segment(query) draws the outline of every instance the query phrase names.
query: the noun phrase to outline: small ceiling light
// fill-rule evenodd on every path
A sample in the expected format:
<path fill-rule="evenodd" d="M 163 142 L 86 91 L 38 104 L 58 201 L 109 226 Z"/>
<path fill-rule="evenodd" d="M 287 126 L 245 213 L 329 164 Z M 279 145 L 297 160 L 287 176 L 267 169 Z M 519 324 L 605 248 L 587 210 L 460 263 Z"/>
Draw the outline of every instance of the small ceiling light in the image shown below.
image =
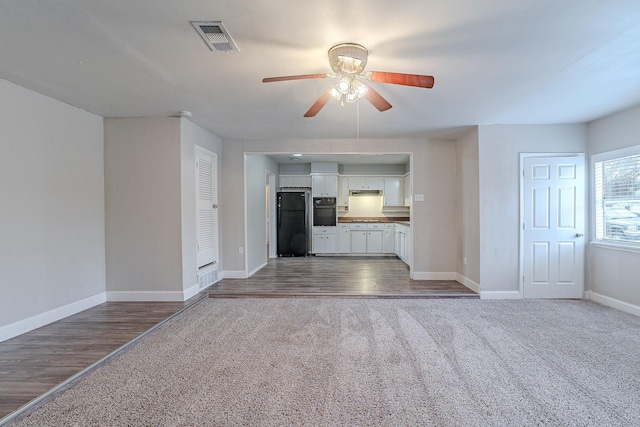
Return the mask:
<path fill-rule="evenodd" d="M 292 156 L 295 157 L 300 157 L 303 155 L 300 153 L 293 153 Z"/>
<path fill-rule="evenodd" d="M 341 79 L 339 83 L 337 85 L 337 89 L 340 93 L 344 94 L 348 93 L 351 86 L 351 83 L 349 79 L 345 77 L 346 78 Z"/>
<path fill-rule="evenodd" d="M 358 81 L 354 81 L 354 88 L 357 93 L 358 98 L 360 98 L 367 94 L 368 86 Z"/>
<path fill-rule="evenodd" d="M 336 86 L 332 86 L 330 89 L 330 92 L 331 96 L 338 100 L 340 100 L 342 96 L 342 95 L 338 89 L 337 90 Z"/>

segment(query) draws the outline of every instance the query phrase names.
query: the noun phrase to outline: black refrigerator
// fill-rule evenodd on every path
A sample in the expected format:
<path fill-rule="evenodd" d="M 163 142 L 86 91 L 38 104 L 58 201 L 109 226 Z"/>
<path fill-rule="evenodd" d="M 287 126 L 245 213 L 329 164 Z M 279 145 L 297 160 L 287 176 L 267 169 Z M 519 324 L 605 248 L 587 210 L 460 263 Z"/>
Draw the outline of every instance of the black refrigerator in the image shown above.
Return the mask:
<path fill-rule="evenodd" d="M 308 192 L 277 192 L 277 250 L 278 256 L 306 256 L 308 244 L 308 214 L 307 210 L 308 202 Z"/>

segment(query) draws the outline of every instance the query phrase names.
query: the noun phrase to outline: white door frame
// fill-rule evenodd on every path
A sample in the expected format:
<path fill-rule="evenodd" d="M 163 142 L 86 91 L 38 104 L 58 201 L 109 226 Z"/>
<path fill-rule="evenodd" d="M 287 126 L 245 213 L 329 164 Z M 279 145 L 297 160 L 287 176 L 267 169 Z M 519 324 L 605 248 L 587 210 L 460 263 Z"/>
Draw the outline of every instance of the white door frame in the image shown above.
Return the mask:
<path fill-rule="evenodd" d="M 269 198 L 266 203 L 268 211 L 266 216 L 271 220 L 266 224 L 268 228 L 266 231 L 269 237 L 269 252 L 267 258 L 277 258 L 277 243 L 276 228 L 277 220 L 275 216 L 277 215 L 276 208 L 276 196 L 277 192 L 275 174 L 269 170 L 265 170 L 265 194 L 269 195 Z M 270 190 L 267 192 L 267 188 Z"/>
<path fill-rule="evenodd" d="M 587 182 L 586 158 L 585 153 L 578 152 L 568 153 L 552 153 L 546 152 L 544 153 L 520 153 L 519 176 L 520 191 L 519 198 L 520 202 L 519 211 L 519 271 L 519 298 L 524 298 L 524 254 L 525 250 L 524 246 L 525 232 L 523 228 L 525 212 L 524 209 L 524 166 L 525 158 L 562 157 L 574 157 L 583 156 L 585 163 L 585 198 L 588 193 Z M 586 210 L 588 207 L 588 203 L 585 199 L 585 210 L 584 214 L 585 222 L 585 232 L 587 227 L 586 224 L 588 217 Z M 586 265 L 586 257 L 583 261 L 583 270 Z M 584 284 L 584 273 L 583 275 L 583 286 Z M 583 299 L 584 297 L 584 288 L 583 290 Z"/>

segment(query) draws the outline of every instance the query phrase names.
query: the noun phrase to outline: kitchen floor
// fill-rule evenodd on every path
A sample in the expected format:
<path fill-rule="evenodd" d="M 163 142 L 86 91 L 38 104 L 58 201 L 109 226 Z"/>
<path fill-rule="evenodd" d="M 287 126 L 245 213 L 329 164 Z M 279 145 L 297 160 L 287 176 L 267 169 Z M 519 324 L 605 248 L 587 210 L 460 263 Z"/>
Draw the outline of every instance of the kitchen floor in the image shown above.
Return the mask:
<path fill-rule="evenodd" d="M 460 283 L 452 280 L 437 280 L 418 281 L 410 279 L 408 266 L 396 257 L 351 257 L 329 256 L 308 256 L 306 257 L 282 257 L 269 260 L 268 264 L 248 279 L 223 279 L 208 289 L 209 297 L 245 297 L 250 296 L 269 297 L 322 296 L 347 297 L 414 297 L 425 298 L 442 297 L 479 298 L 479 295 Z"/>

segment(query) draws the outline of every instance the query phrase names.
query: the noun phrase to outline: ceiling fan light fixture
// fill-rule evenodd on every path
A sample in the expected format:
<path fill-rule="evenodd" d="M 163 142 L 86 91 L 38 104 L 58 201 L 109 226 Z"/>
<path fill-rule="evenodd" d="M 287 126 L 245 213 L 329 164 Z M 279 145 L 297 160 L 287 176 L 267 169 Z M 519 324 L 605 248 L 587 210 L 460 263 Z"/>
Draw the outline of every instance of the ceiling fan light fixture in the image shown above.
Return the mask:
<path fill-rule="evenodd" d="M 329 62 L 333 71 L 337 74 L 341 74 L 345 73 L 350 74 L 354 74 L 362 72 L 367 64 L 368 53 L 367 49 L 363 46 L 353 43 L 344 43 L 333 46 L 328 52 Z"/>
<path fill-rule="evenodd" d="M 358 99 L 362 97 L 366 94 L 368 90 L 368 86 L 358 81 L 354 81 L 354 89 L 357 94 L 358 98 Z"/>
<path fill-rule="evenodd" d="M 336 86 L 337 89 L 340 93 L 345 94 L 349 92 L 351 87 L 351 83 L 349 79 L 345 77 L 340 80 L 340 81 Z"/>
<path fill-rule="evenodd" d="M 358 100 L 358 94 L 353 92 L 345 95 L 347 103 L 348 102 L 354 102 Z"/>
<path fill-rule="evenodd" d="M 364 69 L 361 65 L 363 60 L 347 56 L 339 55 L 338 58 L 340 62 L 340 67 L 342 71 L 350 74 L 354 74 L 359 72 Z"/>
<path fill-rule="evenodd" d="M 367 94 L 368 86 L 353 78 L 344 77 L 335 85 L 329 89 L 329 94 L 334 98 L 340 101 L 342 106 L 346 100 L 346 102 L 355 102 Z"/>
<path fill-rule="evenodd" d="M 342 95 L 336 86 L 332 86 L 329 91 L 330 95 L 336 99 L 341 101 Z"/>
<path fill-rule="evenodd" d="M 263 83 L 293 80 L 300 80 L 324 78 L 335 78 L 339 80 L 327 89 L 322 94 L 303 116 L 306 117 L 315 117 L 322 108 L 333 98 L 338 99 L 342 107 L 347 102 L 355 102 L 364 97 L 380 112 L 389 110 L 393 106 L 373 88 L 363 83 L 358 79 L 366 79 L 373 82 L 431 89 L 434 84 L 434 77 L 427 75 L 411 74 L 391 72 L 372 71 L 364 73 L 368 57 L 368 50 L 359 44 L 351 43 L 336 44 L 328 50 L 328 56 L 329 62 L 334 74 L 313 74 L 297 75 L 263 78 Z"/>

